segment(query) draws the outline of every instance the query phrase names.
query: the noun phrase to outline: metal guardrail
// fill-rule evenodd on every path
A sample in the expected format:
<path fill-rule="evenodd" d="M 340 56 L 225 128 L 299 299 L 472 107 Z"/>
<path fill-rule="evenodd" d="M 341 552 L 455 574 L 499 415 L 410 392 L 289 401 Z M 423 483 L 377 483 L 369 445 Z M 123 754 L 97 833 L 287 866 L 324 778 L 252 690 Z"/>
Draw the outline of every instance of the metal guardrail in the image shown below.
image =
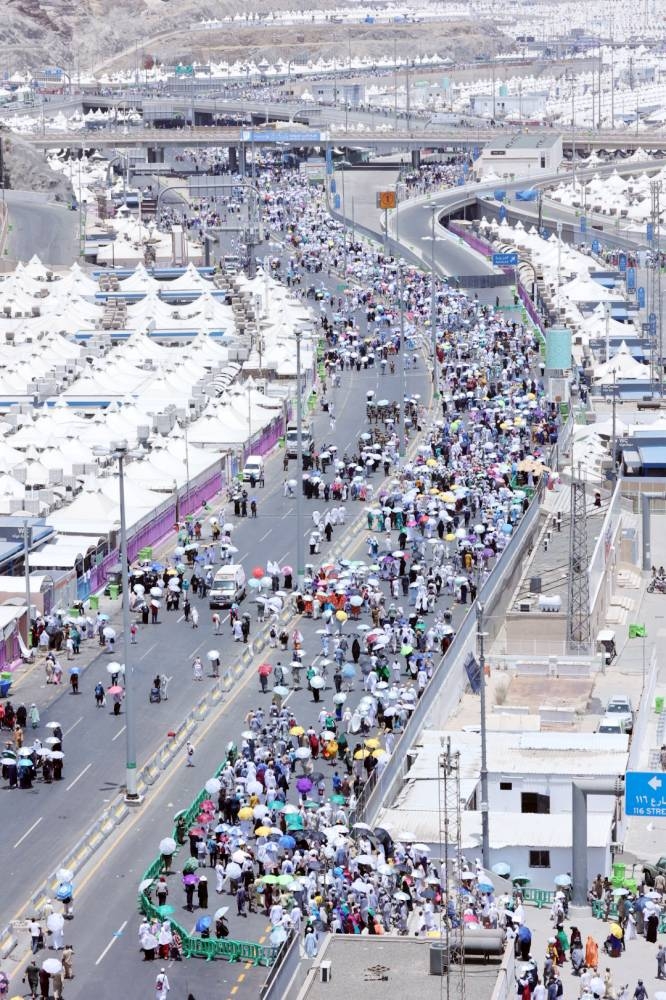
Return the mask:
<path fill-rule="evenodd" d="M 373 822 L 384 802 L 395 798 L 396 786 L 405 773 L 406 751 L 416 739 L 434 705 L 435 700 L 454 676 L 456 669 L 462 670 L 465 657 L 476 648 L 476 624 L 475 605 L 472 604 L 447 652 L 440 662 L 400 737 L 397 751 L 390 759 L 379 777 L 366 783 L 361 792 L 354 813 L 352 822 Z M 512 573 L 521 557 L 524 545 L 530 533 L 535 529 L 540 510 L 540 503 L 535 499 L 528 509 L 499 559 L 489 578 L 479 592 L 478 598 L 484 605 L 486 619 L 491 618 L 493 609 L 504 592 L 504 579 Z"/>

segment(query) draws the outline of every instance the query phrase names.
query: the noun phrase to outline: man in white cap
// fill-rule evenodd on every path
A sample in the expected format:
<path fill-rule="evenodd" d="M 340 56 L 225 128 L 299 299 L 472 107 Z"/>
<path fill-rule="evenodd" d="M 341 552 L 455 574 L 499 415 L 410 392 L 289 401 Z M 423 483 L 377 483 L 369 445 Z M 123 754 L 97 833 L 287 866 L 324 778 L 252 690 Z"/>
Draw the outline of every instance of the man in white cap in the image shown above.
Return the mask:
<path fill-rule="evenodd" d="M 168 994 L 170 987 L 167 975 L 166 974 L 165 968 L 162 967 L 156 979 L 155 986 L 155 1000 L 167 1000 Z"/>

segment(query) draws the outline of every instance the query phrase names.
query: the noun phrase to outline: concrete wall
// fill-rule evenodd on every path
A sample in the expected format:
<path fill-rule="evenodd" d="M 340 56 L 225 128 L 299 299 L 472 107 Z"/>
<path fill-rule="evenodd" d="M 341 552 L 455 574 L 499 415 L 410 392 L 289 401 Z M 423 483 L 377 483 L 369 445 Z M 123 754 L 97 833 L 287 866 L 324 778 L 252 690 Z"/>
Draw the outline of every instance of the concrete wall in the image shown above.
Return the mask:
<path fill-rule="evenodd" d="M 533 792 L 550 795 L 550 813 L 554 815 L 572 811 L 572 786 L 571 777 L 534 774 L 527 773 L 523 775 L 497 773 L 489 775 L 489 811 L 515 812 L 517 827 L 520 827 L 521 805 L 521 793 L 526 792 Z M 612 812 L 616 800 L 611 796 L 595 796 L 588 797 L 588 812 Z M 512 783 L 512 790 L 500 790 L 500 781 Z"/>

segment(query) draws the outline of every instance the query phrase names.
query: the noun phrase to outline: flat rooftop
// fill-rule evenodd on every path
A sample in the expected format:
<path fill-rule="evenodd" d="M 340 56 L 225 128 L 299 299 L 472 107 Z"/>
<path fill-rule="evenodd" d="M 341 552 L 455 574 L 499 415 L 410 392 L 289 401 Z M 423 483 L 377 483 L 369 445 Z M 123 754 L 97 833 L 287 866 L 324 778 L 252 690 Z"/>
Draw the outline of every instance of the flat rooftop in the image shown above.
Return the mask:
<path fill-rule="evenodd" d="M 427 939 L 418 940 L 392 936 L 375 937 L 347 935 L 330 935 L 326 949 L 317 957 L 316 966 L 323 961 L 331 961 L 331 981 L 324 984 L 316 968 L 309 986 L 300 993 L 301 1000 L 331 1000 L 342 997 L 362 997 L 366 1000 L 404 1000 L 406 995 L 418 996 L 420 1000 L 440 1000 L 446 992 L 446 979 L 429 973 L 429 948 L 432 941 Z M 466 963 L 465 992 L 466 1000 L 490 1000 L 501 970 L 499 961 L 487 964 L 468 962 Z M 452 966 L 450 983 L 452 996 L 458 996 L 459 974 L 457 967 Z"/>
<path fill-rule="evenodd" d="M 489 154 L 494 150 L 503 150 L 507 152 L 514 150 L 535 150 L 546 149 L 554 147 L 562 138 L 558 132 L 551 135 L 537 135 L 523 134 L 494 138 L 484 146 L 484 154 Z"/>

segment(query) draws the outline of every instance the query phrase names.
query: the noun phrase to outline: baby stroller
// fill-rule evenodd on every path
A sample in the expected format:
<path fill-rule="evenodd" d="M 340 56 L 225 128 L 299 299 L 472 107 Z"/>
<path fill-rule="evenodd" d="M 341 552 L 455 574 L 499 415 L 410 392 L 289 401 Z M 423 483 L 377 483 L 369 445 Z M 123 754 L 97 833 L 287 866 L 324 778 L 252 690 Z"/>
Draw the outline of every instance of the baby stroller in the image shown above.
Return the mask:
<path fill-rule="evenodd" d="M 150 691 L 149 700 L 150 703 L 160 703 L 162 699 L 161 688 L 157 686 L 153 686 Z"/>

